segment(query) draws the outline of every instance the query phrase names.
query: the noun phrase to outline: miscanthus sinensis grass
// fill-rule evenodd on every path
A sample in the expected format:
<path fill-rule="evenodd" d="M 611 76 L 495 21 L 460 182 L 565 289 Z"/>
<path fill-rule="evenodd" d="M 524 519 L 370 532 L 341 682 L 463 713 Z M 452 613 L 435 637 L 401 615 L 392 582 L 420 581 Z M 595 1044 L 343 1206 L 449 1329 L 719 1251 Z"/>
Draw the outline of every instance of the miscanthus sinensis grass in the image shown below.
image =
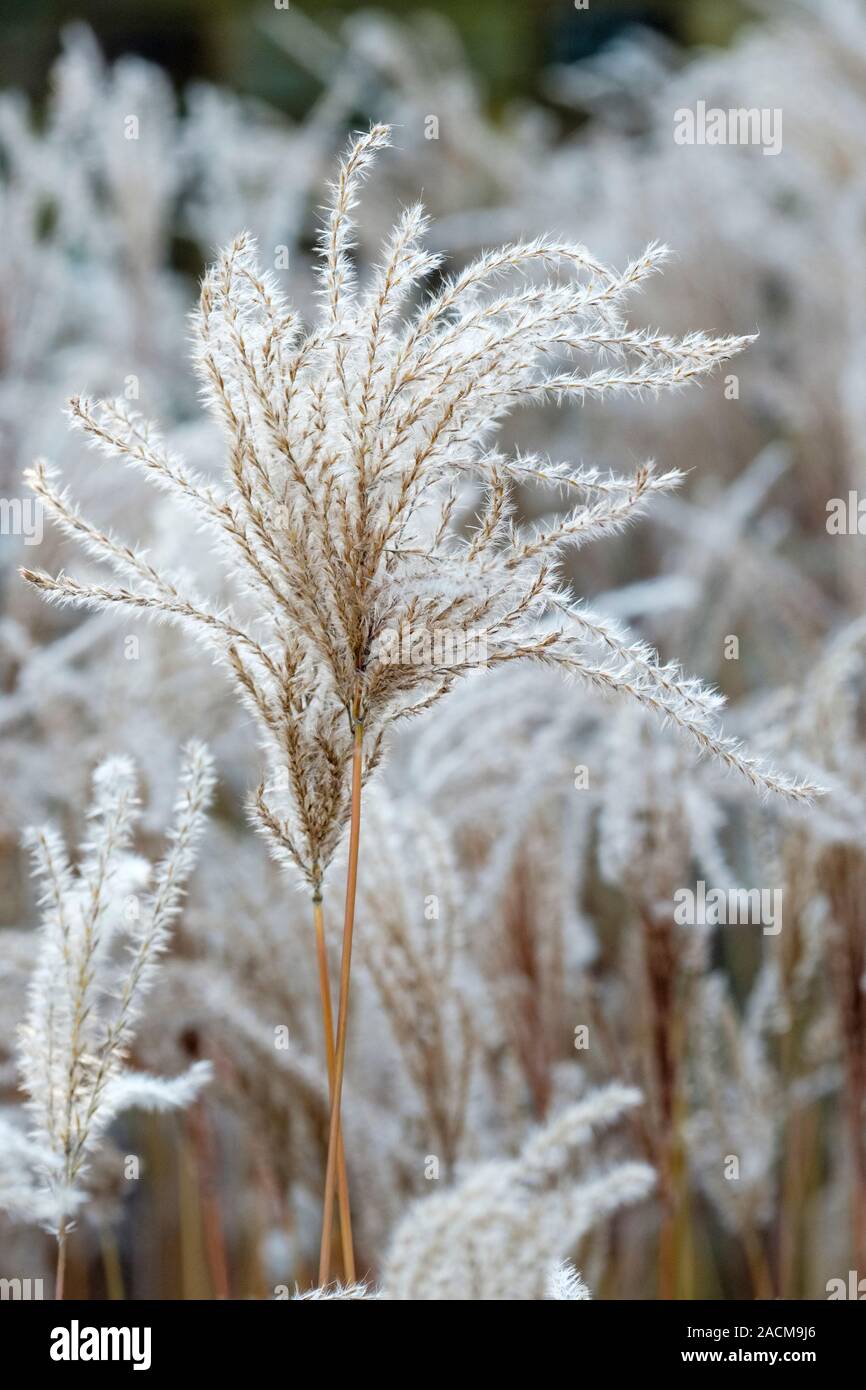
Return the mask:
<path fill-rule="evenodd" d="M 297 1296 L 308 1300 L 374 1298 L 392 1301 L 492 1301 L 589 1300 L 592 1294 L 564 1256 L 591 1228 L 613 1214 L 639 1202 L 653 1189 L 654 1171 L 644 1162 L 620 1161 L 600 1170 L 589 1170 L 578 1162 L 583 1151 L 642 1102 L 639 1090 L 616 1083 L 592 1091 L 529 1134 L 515 1157 L 470 1166 L 448 1190 L 416 1200 L 408 1209 L 396 1228 L 383 1266 L 381 1287 L 328 1285 Z"/>
<path fill-rule="evenodd" d="M 62 1297 L 66 1236 L 75 1213 L 85 1200 L 88 1165 L 112 1120 L 128 1108 L 170 1109 L 190 1103 L 209 1076 L 208 1063 L 199 1063 L 177 1078 L 166 1079 L 127 1069 L 126 1062 L 144 1001 L 154 985 L 195 859 L 214 782 L 211 759 L 202 745 L 192 743 L 185 752 L 173 820 L 162 859 L 154 867 L 132 852 L 133 835 L 140 813 L 134 768 L 128 758 L 110 758 L 95 771 L 88 833 L 77 867 L 72 864 L 60 834 L 49 825 L 34 829 L 26 835 L 41 888 L 42 925 L 18 1051 L 18 1068 L 30 1121 L 29 1133 L 4 1129 L 4 1150 L 19 1174 L 13 1183 L 0 1176 L 0 1203 L 20 1219 L 40 1221 L 57 1235 L 59 1250 L 57 1297 Z"/>
<path fill-rule="evenodd" d="M 617 1082 L 590 1092 L 530 1134 L 516 1157 L 473 1166 L 455 1185 L 443 1193 L 420 1199 L 410 1208 L 395 1231 L 383 1268 L 384 1295 L 392 1300 L 429 1301 L 458 1300 L 539 1300 L 548 1295 L 551 1276 L 562 1258 L 592 1226 L 611 1213 L 641 1200 L 654 1187 L 654 1170 L 644 1163 L 625 1160 L 602 1171 L 575 1173 L 574 1160 L 596 1135 L 610 1128 L 641 1103 L 641 1092 Z M 579 1297 L 577 1287 L 567 1297 Z"/>
<path fill-rule="evenodd" d="M 184 577 L 158 570 L 143 551 L 86 520 L 43 462 L 30 471 L 31 484 L 52 517 L 117 574 L 113 585 L 25 570 L 25 577 L 54 601 L 137 612 L 185 624 L 212 648 L 256 720 L 270 772 L 253 797 L 253 816 L 275 851 L 313 893 L 320 958 L 324 959 L 320 905 L 324 876 L 351 820 L 337 1040 L 333 1043 L 326 970 L 321 987 L 333 1100 L 321 1283 L 329 1278 L 330 1206 L 337 1169 L 339 1120 L 363 783 L 375 766 L 394 723 L 429 708 L 466 674 L 523 659 L 548 663 L 604 692 L 629 696 L 651 709 L 757 788 L 803 798 L 809 789 L 750 758 L 718 729 L 719 697 L 573 598 L 559 576 L 566 553 L 619 530 L 680 478 L 642 464 L 631 477 L 505 452 L 494 442 L 500 421 L 522 404 L 674 389 L 703 376 L 752 340 L 692 333 L 681 339 L 627 326 L 624 303 L 665 261 L 665 249 L 654 244 L 620 273 L 605 267 L 580 245 L 551 236 L 500 247 L 421 294 L 440 269 L 440 259 L 423 248 L 426 219 L 418 204 L 403 212 L 365 286 L 357 283 L 352 259 L 353 207 L 376 153 L 389 143 L 388 127 L 378 125 L 351 143 L 332 188 L 320 243 L 317 321 L 305 330 L 257 259 L 252 239 L 239 235 L 205 278 L 195 322 L 195 359 L 205 398 L 226 435 L 225 483 L 216 485 L 193 473 L 127 405 L 73 399 L 71 419 L 97 447 L 143 471 L 215 536 L 238 597 L 233 609 L 209 605 Z M 527 480 L 542 481 L 567 495 L 568 508 L 532 528 L 515 520 L 514 488 Z M 443 632 L 462 637 L 459 660 L 430 638 Z"/>

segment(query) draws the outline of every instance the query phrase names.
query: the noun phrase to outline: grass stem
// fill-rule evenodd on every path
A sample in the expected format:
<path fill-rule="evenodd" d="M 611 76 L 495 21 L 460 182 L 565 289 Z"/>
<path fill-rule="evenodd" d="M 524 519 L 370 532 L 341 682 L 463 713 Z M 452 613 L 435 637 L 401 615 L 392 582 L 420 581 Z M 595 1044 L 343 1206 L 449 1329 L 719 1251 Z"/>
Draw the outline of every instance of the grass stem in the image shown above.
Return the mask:
<path fill-rule="evenodd" d="M 60 1226 L 57 1239 L 58 1247 L 55 1287 L 55 1300 L 63 1301 L 64 1295 L 67 1251 L 67 1235 L 65 1219 Z"/>
<path fill-rule="evenodd" d="M 329 1101 L 333 1102 L 335 1075 L 335 1048 L 333 1016 L 322 899 L 318 894 L 313 900 L 313 908 L 322 1014 L 329 1087 Z M 342 1125 L 338 1125 L 337 1190 L 344 1277 L 344 1282 L 351 1285 L 356 1279 L 349 1195 Z"/>
<path fill-rule="evenodd" d="M 346 1047 L 352 950 L 360 836 L 362 769 L 363 722 L 355 712 L 352 784 L 352 798 L 344 925 L 341 966 L 334 1079 L 332 1094 L 324 1199 L 319 1274 L 320 1285 L 328 1284 L 330 1276 L 334 1205 L 338 1163 L 341 1104 Z"/>

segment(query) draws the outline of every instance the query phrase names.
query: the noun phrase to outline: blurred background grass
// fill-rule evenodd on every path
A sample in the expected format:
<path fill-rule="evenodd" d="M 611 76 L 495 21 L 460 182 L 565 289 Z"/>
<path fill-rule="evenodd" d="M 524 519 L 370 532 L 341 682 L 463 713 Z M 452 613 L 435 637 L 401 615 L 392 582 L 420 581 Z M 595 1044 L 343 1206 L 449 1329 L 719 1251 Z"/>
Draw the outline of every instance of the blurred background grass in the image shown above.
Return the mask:
<path fill-rule="evenodd" d="M 301 115 L 316 93 L 310 78 L 271 33 L 285 15 L 272 0 L 93 0 L 26 0 L 1 0 L 0 13 L 4 40 L 0 54 L 0 85 L 22 87 L 37 99 L 44 91 L 48 71 L 58 49 L 58 34 L 64 25 L 78 19 L 91 24 L 110 60 L 130 51 L 163 65 L 180 88 L 191 79 L 207 79 L 261 98 L 294 115 Z M 514 97 L 529 96 L 542 101 L 538 75 L 548 63 L 573 61 L 603 47 L 620 29 L 639 22 L 685 44 L 725 43 L 748 14 L 740 0 L 589 0 L 589 9 L 577 10 L 573 0 L 395 0 L 383 0 L 376 8 L 407 18 L 414 12 L 432 11 L 450 20 L 461 36 L 471 63 L 480 77 L 493 110 Z M 291 8 L 309 16 L 325 30 L 335 30 L 346 17 L 365 7 L 354 0 L 290 0 Z"/>

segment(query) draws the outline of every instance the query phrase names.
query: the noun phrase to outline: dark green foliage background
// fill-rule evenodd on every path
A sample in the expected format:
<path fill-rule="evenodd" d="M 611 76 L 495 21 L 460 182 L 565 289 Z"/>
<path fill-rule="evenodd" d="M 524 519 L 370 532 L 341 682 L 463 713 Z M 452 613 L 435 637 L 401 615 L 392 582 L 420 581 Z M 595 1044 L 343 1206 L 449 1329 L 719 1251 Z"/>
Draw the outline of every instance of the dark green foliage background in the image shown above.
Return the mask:
<path fill-rule="evenodd" d="M 282 16 L 271 0 L 77 0 L 2 0 L 0 7 L 0 85 L 23 87 L 35 96 L 41 95 L 62 26 L 78 18 L 93 26 L 109 59 L 133 51 L 166 67 L 179 86 L 196 77 L 216 81 L 263 98 L 299 116 L 315 92 L 309 80 L 267 32 Z M 413 12 L 431 10 L 451 20 L 461 34 L 474 69 L 481 75 L 493 108 L 516 95 L 538 96 L 538 74 L 547 63 L 577 59 L 601 47 L 622 27 L 637 20 L 687 44 L 726 42 L 747 11 L 737 0 L 590 0 L 589 9 L 578 11 L 571 0 L 382 0 L 374 7 L 406 18 Z M 292 7 L 309 15 L 324 28 L 333 29 L 348 15 L 369 7 L 354 0 L 291 0 Z"/>

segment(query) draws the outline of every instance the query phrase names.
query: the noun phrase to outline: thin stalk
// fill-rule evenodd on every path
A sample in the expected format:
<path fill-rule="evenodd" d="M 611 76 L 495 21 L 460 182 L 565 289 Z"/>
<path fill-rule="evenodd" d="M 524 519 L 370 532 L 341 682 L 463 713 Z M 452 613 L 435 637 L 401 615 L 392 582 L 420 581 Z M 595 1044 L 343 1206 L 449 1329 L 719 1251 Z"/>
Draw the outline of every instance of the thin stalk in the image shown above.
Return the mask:
<path fill-rule="evenodd" d="M 803 1114 L 795 1109 L 788 1117 L 785 1132 L 785 1160 L 782 1174 L 778 1220 L 777 1261 L 777 1275 L 778 1295 L 782 1299 L 795 1297 L 798 1258 L 801 1242 L 801 1228 L 800 1215 L 804 1201 L 804 1173 L 802 1147 Z M 781 1072 L 786 1081 L 786 1095 L 792 1073 L 784 1061 Z M 789 1049 L 783 1045 L 783 1056 Z"/>
<path fill-rule="evenodd" d="M 363 722 L 355 711 L 351 818 L 339 998 L 334 1082 L 332 1095 L 325 1186 L 319 1273 L 319 1285 L 326 1285 L 330 1276 L 332 1233 L 339 1146 L 341 1101 L 345 1060 L 352 948 L 360 836 L 362 773 Z"/>
<path fill-rule="evenodd" d="M 65 1280 L 67 1248 L 67 1235 L 65 1219 L 60 1225 L 57 1238 L 58 1246 L 55 1287 L 55 1300 L 63 1301 Z"/>
<path fill-rule="evenodd" d="M 675 1288 L 677 1296 L 686 1301 L 694 1299 L 695 1268 L 692 1206 L 688 1185 L 688 1165 L 683 1135 L 686 1117 L 686 1099 L 682 1085 L 678 1083 L 674 1115 L 675 1137 L 674 1164 L 674 1187 L 676 1199 L 676 1277 Z M 682 1029 L 675 1029 L 675 1050 L 678 1058 L 682 1056 Z"/>
<path fill-rule="evenodd" d="M 318 893 L 313 900 L 314 924 L 315 928 L 320 990 L 329 1088 L 329 1102 L 333 1102 L 335 1075 L 335 1049 L 332 1004 L 324 925 L 322 898 Z M 338 1133 L 337 1184 L 344 1280 L 347 1284 L 354 1284 L 356 1278 L 349 1196 L 342 1127 L 340 1123 Z"/>
<path fill-rule="evenodd" d="M 643 915 L 644 965 L 648 988 L 650 1040 L 650 1057 L 656 1101 L 655 1134 L 656 1163 L 659 1175 L 660 1223 L 658 1259 L 658 1297 L 666 1301 L 676 1299 L 678 1256 L 682 1234 L 679 1224 L 682 1176 L 684 1163 L 679 1130 L 680 1060 L 682 1041 L 677 1024 L 677 960 L 672 925 L 646 911 Z"/>
<path fill-rule="evenodd" d="M 773 1300 L 773 1278 L 762 1240 L 750 1223 L 743 1228 L 741 1238 L 750 1276 L 753 1296 L 756 1300 Z"/>
<path fill-rule="evenodd" d="M 202 1214 L 199 1167 L 191 1133 L 188 1126 L 181 1136 L 178 1192 L 179 1210 L 179 1228 L 181 1251 L 181 1297 L 185 1300 L 204 1300 L 214 1297 L 214 1290 L 207 1269 L 207 1254 L 205 1250 L 201 1220 Z"/>
<path fill-rule="evenodd" d="M 99 1235 L 106 1289 L 106 1296 L 109 1301 L 124 1301 L 124 1285 L 121 1262 L 116 1238 L 114 1232 L 107 1222 L 103 1222 L 100 1227 Z"/>
<path fill-rule="evenodd" d="M 191 1113 L 191 1120 L 198 1173 L 201 1224 L 212 1287 L 214 1295 L 219 1300 L 230 1299 L 231 1295 L 228 1257 L 219 1202 L 219 1189 L 214 1136 L 204 1102 L 198 1101 Z"/>
<path fill-rule="evenodd" d="M 661 1223 L 659 1239 L 658 1276 L 658 1296 L 661 1300 L 668 1301 L 675 1299 L 676 1281 L 676 1202 L 669 1154 L 665 1153 L 660 1167 Z"/>
<path fill-rule="evenodd" d="M 866 963 L 866 942 L 862 922 L 862 903 L 864 876 L 862 861 L 846 848 L 836 847 L 825 858 L 827 884 L 833 911 L 830 960 L 836 991 L 844 1073 L 844 1113 L 849 1153 L 852 1260 L 855 1268 L 862 1269 L 866 1261 L 866 1148 L 863 1131 L 864 1108 L 866 1104 L 866 1008 L 861 984 Z"/>

